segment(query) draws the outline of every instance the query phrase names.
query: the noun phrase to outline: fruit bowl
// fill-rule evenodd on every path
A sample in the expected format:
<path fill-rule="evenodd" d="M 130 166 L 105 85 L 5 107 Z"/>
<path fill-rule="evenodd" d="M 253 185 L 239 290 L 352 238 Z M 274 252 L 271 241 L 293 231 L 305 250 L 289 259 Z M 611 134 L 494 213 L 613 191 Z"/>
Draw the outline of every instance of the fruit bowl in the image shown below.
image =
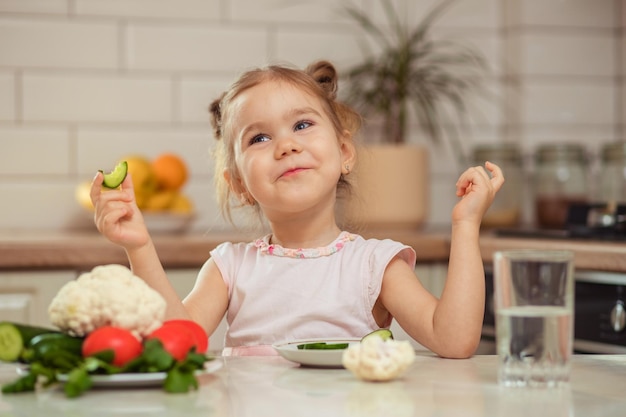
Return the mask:
<path fill-rule="evenodd" d="M 168 233 L 172 234 L 179 233 L 183 233 L 189 230 L 196 218 L 195 213 L 180 213 L 168 211 L 157 212 L 147 211 L 143 211 L 142 215 L 149 232 L 156 234 L 163 234 Z M 82 211 L 83 215 L 80 219 L 80 227 L 91 227 L 95 228 L 94 219 L 94 211 L 87 209 Z"/>
<path fill-rule="evenodd" d="M 143 212 L 142 214 L 146 225 L 150 233 L 181 233 L 187 231 L 195 219 L 195 214 L 191 213 L 159 212 Z"/>

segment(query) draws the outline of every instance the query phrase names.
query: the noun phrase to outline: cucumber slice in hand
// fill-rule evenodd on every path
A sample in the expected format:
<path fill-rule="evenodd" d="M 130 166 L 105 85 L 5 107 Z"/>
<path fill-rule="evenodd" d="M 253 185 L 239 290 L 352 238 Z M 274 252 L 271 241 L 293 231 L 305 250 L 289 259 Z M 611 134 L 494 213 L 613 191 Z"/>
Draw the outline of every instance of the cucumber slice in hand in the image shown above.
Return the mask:
<path fill-rule="evenodd" d="M 126 161 L 121 161 L 112 171 L 108 173 L 104 173 L 104 171 L 100 170 L 104 176 L 103 185 L 107 188 L 113 189 L 118 187 L 123 182 L 127 175 L 128 169 L 128 165 Z"/>

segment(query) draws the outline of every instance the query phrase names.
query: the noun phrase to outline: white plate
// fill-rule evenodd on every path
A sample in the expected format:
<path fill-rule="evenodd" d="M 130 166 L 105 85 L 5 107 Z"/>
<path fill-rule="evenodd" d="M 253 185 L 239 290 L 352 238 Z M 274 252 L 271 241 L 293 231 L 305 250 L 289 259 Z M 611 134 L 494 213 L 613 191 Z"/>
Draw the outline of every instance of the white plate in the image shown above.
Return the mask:
<path fill-rule="evenodd" d="M 324 342 L 333 344 L 338 343 L 358 344 L 361 339 L 339 339 L 332 338 L 330 339 L 313 339 L 299 340 L 275 344 L 272 347 L 284 358 L 300 364 L 304 366 L 317 367 L 343 367 L 342 362 L 343 353 L 345 349 L 298 349 L 298 345 L 303 344 Z"/>
<path fill-rule="evenodd" d="M 94 387 L 143 387 L 162 386 L 167 374 L 164 372 L 154 372 L 152 373 L 124 373 L 109 375 L 90 375 Z M 215 372 L 222 367 L 222 360 L 214 359 L 205 363 L 205 369 L 196 371 L 196 376 L 199 376 Z M 61 382 L 65 382 L 69 379 L 67 374 L 58 374 L 57 379 Z M 28 369 L 18 368 L 18 373 L 26 373 Z"/>

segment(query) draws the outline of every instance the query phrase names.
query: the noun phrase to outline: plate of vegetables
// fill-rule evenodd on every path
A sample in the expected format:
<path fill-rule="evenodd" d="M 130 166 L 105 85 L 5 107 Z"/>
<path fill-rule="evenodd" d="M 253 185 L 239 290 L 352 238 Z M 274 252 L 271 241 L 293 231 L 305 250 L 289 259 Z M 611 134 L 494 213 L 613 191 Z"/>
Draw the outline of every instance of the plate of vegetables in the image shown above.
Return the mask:
<path fill-rule="evenodd" d="M 167 372 L 148 372 L 146 373 L 122 373 L 107 375 L 90 375 L 92 387 L 106 387 L 113 388 L 136 387 L 156 387 L 163 386 L 165 380 L 167 376 Z M 205 374 L 209 374 L 218 371 L 222 366 L 222 361 L 211 358 L 204 364 L 204 368 L 195 371 L 194 374 L 197 377 Z M 60 382 L 65 383 L 69 381 L 69 374 L 59 374 L 56 379 Z"/>
<path fill-rule="evenodd" d="M 278 343 L 273 345 L 273 348 L 285 359 L 298 363 L 303 366 L 337 368 L 343 367 L 342 362 L 343 352 L 352 344 L 359 344 L 361 339 L 357 338 L 328 338 L 324 339 L 307 339 Z"/>

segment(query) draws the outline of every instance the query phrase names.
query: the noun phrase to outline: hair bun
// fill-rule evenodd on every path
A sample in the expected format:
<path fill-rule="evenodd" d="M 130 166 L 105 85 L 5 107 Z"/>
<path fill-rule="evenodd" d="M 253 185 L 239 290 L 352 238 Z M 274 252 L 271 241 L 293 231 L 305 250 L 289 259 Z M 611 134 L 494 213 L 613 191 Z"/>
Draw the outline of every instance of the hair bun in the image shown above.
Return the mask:
<path fill-rule="evenodd" d="M 329 61 L 317 61 L 308 66 L 305 71 L 312 76 L 321 87 L 327 94 L 330 99 L 335 100 L 338 86 L 337 80 L 338 76 L 335 68 Z"/>
<path fill-rule="evenodd" d="M 210 104 L 209 108 L 209 112 L 211 116 L 211 124 L 213 128 L 215 137 L 216 139 L 220 140 L 222 135 L 221 128 L 222 124 L 221 105 L 222 98 L 224 97 L 225 93 L 223 93 L 220 97 L 216 99 Z"/>

